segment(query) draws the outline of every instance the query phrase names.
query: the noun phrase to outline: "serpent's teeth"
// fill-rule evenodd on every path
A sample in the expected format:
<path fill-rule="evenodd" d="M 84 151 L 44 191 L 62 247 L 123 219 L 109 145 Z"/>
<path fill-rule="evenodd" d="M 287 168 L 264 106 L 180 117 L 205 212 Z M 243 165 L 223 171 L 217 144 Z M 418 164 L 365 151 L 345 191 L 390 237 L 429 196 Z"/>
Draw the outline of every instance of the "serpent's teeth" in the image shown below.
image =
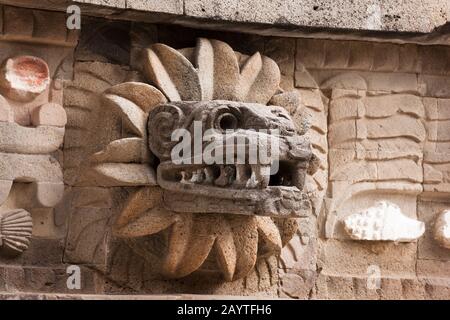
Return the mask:
<path fill-rule="evenodd" d="M 270 177 L 270 166 L 251 165 L 252 172 L 251 177 L 247 180 L 246 187 L 249 188 L 255 188 L 260 187 L 265 188 L 269 185 Z"/>
<path fill-rule="evenodd" d="M 180 183 L 188 183 L 187 176 L 186 172 L 185 171 L 181 171 L 180 173 L 181 177 Z"/>
<path fill-rule="evenodd" d="M 291 184 L 295 186 L 300 190 L 302 190 L 304 186 L 305 180 L 305 171 L 300 165 L 294 170 L 293 171 Z"/>
<path fill-rule="evenodd" d="M 252 172 L 252 176 L 247 180 L 247 184 L 245 186 L 250 189 L 256 188 L 257 184 L 258 186 L 258 181 L 257 183 L 256 178 L 254 174 Z"/>
<path fill-rule="evenodd" d="M 203 182 L 204 178 L 203 174 L 203 170 L 199 169 L 192 173 L 192 179 L 191 177 L 190 182 L 195 183 L 199 183 Z"/>
<path fill-rule="evenodd" d="M 221 165 L 220 168 L 220 175 L 215 181 L 215 185 L 224 187 L 225 186 L 229 185 L 232 181 L 234 177 L 234 171 L 235 171 L 234 167 L 230 166 L 225 166 Z"/>
<path fill-rule="evenodd" d="M 187 169 L 180 171 L 180 183 L 187 184 L 213 184 L 221 187 L 232 186 L 238 188 L 265 188 L 269 185 L 270 177 L 270 166 L 254 165 L 239 164 L 237 165 L 219 165 L 220 171 L 218 178 L 214 167 L 209 166 L 198 169 L 191 170 Z"/>
<path fill-rule="evenodd" d="M 214 173 L 212 168 L 211 167 L 207 167 L 203 169 L 203 173 L 205 178 L 204 181 L 205 183 L 210 184 L 214 182 Z"/>
<path fill-rule="evenodd" d="M 247 180 L 246 175 L 246 169 L 245 165 L 237 165 L 236 168 L 236 181 L 239 182 L 245 182 Z"/>
<path fill-rule="evenodd" d="M 246 184 L 246 187 L 249 188 L 256 188 L 258 185 L 258 183 L 255 172 L 252 172 L 250 179 L 249 178 Z"/>
<path fill-rule="evenodd" d="M 270 179 L 270 166 L 260 166 L 259 168 L 260 180 L 260 184 L 262 188 L 264 188 L 268 187 Z"/>
<path fill-rule="evenodd" d="M 241 165 L 236 165 L 236 178 L 233 184 L 234 186 L 239 187 L 245 187 L 248 179 L 246 165 L 240 164 Z"/>

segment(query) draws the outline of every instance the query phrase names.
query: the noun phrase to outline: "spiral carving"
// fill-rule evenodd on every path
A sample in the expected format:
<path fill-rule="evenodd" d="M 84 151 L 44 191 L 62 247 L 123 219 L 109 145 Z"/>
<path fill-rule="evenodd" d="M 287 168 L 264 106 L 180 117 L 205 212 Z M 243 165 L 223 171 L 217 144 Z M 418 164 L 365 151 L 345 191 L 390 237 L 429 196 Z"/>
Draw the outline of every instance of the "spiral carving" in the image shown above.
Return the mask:
<path fill-rule="evenodd" d="M 218 106 L 214 105 L 214 107 L 210 109 L 208 116 L 207 123 L 207 128 L 224 129 L 235 129 L 238 127 L 242 117 L 241 113 L 239 109 L 230 105 L 224 104 L 219 104 Z M 230 124 L 230 127 L 223 128 L 221 124 L 221 120 L 229 119 L 231 115 L 232 120 Z"/>
<path fill-rule="evenodd" d="M 170 159 L 171 148 L 178 142 L 171 140 L 174 130 L 182 128 L 185 120 L 185 116 L 182 110 L 177 106 L 169 104 L 165 104 L 157 107 L 150 112 L 148 120 L 148 124 L 149 146 L 152 152 L 161 160 L 166 160 Z"/>

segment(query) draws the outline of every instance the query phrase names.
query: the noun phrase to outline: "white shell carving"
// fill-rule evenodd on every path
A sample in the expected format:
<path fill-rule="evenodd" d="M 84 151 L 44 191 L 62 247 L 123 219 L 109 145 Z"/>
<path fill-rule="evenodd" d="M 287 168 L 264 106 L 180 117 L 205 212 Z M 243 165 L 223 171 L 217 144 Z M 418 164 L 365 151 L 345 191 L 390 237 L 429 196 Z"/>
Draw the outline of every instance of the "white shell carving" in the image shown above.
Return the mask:
<path fill-rule="evenodd" d="M 438 217 L 436 221 L 435 220 L 434 233 L 434 237 L 437 242 L 443 247 L 449 249 L 450 249 L 450 210 L 444 210 Z"/>
<path fill-rule="evenodd" d="M 18 254 L 24 252 L 28 247 L 30 242 L 29 240 L 32 234 L 32 230 L 33 224 L 32 219 L 30 213 L 22 209 L 11 211 L 4 213 L 0 214 L 0 246 L 8 249 Z"/>
<path fill-rule="evenodd" d="M 405 216 L 397 205 L 383 201 L 374 206 L 367 209 L 361 212 L 350 215 L 344 221 L 344 226 L 346 231 L 352 239 L 360 240 L 377 241 L 411 242 L 416 240 L 423 235 L 426 225 L 422 222 Z"/>

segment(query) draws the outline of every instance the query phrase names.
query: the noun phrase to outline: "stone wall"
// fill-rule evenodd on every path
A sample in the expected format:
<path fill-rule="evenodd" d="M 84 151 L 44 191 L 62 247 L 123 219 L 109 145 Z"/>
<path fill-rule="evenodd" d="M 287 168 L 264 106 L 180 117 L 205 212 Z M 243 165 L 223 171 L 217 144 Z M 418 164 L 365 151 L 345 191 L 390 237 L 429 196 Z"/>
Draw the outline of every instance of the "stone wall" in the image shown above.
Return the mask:
<path fill-rule="evenodd" d="M 21 146 L 20 132 L 12 134 L 12 142 L 0 139 L 0 157 L 16 165 L 0 166 L 0 213 L 23 209 L 32 218 L 33 232 L 27 243 L 28 248 L 19 256 L 0 255 L 0 292 L 11 293 L 93 294 L 166 295 L 198 294 L 203 295 L 234 295 L 304 299 L 450 299 L 450 257 L 448 234 L 438 231 L 439 222 L 448 228 L 445 211 L 450 209 L 450 46 L 413 43 L 393 43 L 382 41 L 299 38 L 185 28 L 177 25 L 83 17 L 80 33 L 65 29 L 65 14 L 2 5 L 3 18 L 0 39 L 2 63 L 14 56 L 35 56 L 45 61 L 49 68 L 49 87 L 28 102 L 9 97 L 10 91 L 1 91 L 5 101 L 0 101 L 0 129 L 14 123 L 24 127 L 56 129 L 64 134 L 63 143 L 49 150 L 38 134 L 26 135 L 27 142 L 40 150 L 33 151 Z M 310 126 L 305 136 L 311 141 L 311 150 L 320 165 L 306 176 L 304 190 L 310 204 L 309 212 L 295 218 L 299 228 L 278 255 L 261 256 L 246 276 L 228 281 L 216 273 L 205 278 L 205 268 L 180 279 L 161 278 L 158 259 L 165 254 L 162 243 L 167 240 L 167 233 L 132 240 L 119 237 L 112 231 L 119 216 L 131 206 L 130 212 L 139 211 L 144 200 L 130 206 L 129 197 L 136 197 L 136 177 L 130 177 L 124 164 L 109 171 L 106 180 L 101 174 L 113 167 L 102 166 L 92 172 L 92 164 L 111 142 L 132 136 L 120 113 L 104 102 L 105 92 L 125 98 L 130 96 L 116 87 L 129 82 L 155 83 L 148 79 L 144 63 L 145 49 L 158 42 L 177 49 L 195 47 L 198 38 L 216 39 L 229 44 L 239 55 L 250 56 L 257 52 L 274 60 L 280 69 L 280 91 L 295 93 L 295 107 L 287 108 L 295 124 L 300 126 L 307 117 Z M 286 16 L 286 7 L 276 5 L 272 15 L 251 16 L 246 8 L 248 1 L 233 2 L 240 10 L 230 12 L 210 1 L 165 2 L 163 7 L 142 6 L 143 1 L 126 1 L 127 8 L 242 22 L 278 23 L 281 15 L 290 24 L 366 29 L 367 19 L 345 19 L 346 15 L 335 15 L 326 3 L 312 6 L 312 10 Z M 407 19 L 410 9 L 383 5 L 384 21 L 377 29 L 428 32 L 449 20 L 446 2 L 437 1 L 431 6 L 421 5 L 429 14 L 420 16 L 427 21 Z M 80 291 L 67 288 L 67 266 L 81 266 L 82 283 Z M 47 119 L 42 107 L 51 103 L 63 106 L 67 123 L 52 108 Z M 145 176 L 143 184 L 150 189 L 151 197 L 159 197 L 160 191 L 153 178 Z M 329 11 L 333 19 L 321 24 L 315 20 L 315 11 Z M 360 222 L 351 230 L 348 218 L 356 214 Z M 3 118 L 5 105 L 10 105 L 15 115 Z M 388 205 L 377 215 L 380 200 Z M 49 163 L 57 166 L 56 172 L 46 168 Z M 151 158 L 138 164 L 155 164 Z M 124 155 L 118 152 L 113 156 L 123 159 Z M 120 8 L 120 1 L 112 5 Z"/>
<path fill-rule="evenodd" d="M 75 4 L 80 7 L 84 15 L 103 17 L 114 20 L 172 24 L 194 28 L 214 30 L 223 30 L 271 36 L 280 36 L 328 39 L 357 40 L 362 38 L 383 42 L 396 42 L 403 43 L 410 42 L 436 44 L 449 44 L 448 28 L 450 13 L 450 4 L 445 0 L 411 0 L 399 2 L 394 0 L 363 0 L 359 1 L 345 0 L 334 1 L 326 0 L 270 0 L 266 1 L 252 0 L 167 0 L 163 1 L 153 0 L 47 0 L 40 1 L 26 0 L 1 0 L 0 4 L 45 10 L 66 12 L 68 5 Z"/>
<path fill-rule="evenodd" d="M 450 8 L 448 2 L 444 0 L 428 0 L 424 1 L 414 0 L 405 1 L 400 3 L 394 0 L 384 1 L 361 1 L 341 0 L 337 1 L 315 0 L 293 0 L 289 1 L 275 0 L 268 1 L 248 0 L 168 0 L 164 1 L 148 0 L 75 0 L 83 9 L 90 13 L 120 15 L 122 19 L 135 16 L 144 17 L 143 13 L 152 14 L 154 19 L 169 19 L 171 15 L 173 20 L 183 18 L 221 21 L 222 22 L 273 25 L 279 27 L 311 27 L 318 28 L 385 31 L 429 33 L 449 22 Z M 3 0 L 1 3 L 28 7 L 55 10 L 65 10 L 69 1 L 65 0 L 32 2 L 28 0 Z M 155 17 L 154 13 L 170 15 L 164 18 Z"/>

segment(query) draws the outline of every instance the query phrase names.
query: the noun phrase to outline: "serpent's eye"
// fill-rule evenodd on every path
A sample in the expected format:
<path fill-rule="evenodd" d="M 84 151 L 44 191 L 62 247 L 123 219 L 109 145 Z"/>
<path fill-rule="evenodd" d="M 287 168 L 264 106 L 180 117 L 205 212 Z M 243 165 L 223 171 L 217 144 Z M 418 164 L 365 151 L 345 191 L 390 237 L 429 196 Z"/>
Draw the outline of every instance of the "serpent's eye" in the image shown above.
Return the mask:
<path fill-rule="evenodd" d="M 234 130 L 238 128 L 238 124 L 239 122 L 237 118 L 234 114 L 230 113 L 223 113 L 217 118 L 216 122 L 216 126 L 218 129 L 225 130 Z"/>
<path fill-rule="evenodd" d="M 281 118 L 283 118 L 289 120 L 290 120 L 288 116 L 283 112 L 279 110 L 271 110 L 272 114 L 273 114 Z"/>

